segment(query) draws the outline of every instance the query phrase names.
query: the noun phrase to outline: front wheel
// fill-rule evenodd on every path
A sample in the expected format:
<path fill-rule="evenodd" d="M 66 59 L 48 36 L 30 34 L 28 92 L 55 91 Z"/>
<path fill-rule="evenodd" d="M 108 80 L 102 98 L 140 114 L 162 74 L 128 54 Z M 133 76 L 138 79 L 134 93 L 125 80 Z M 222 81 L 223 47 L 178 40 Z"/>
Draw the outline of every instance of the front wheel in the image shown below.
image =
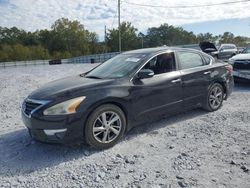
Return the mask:
<path fill-rule="evenodd" d="M 118 106 L 110 104 L 106 104 L 100 106 L 93 111 L 90 115 L 85 126 L 85 138 L 87 143 L 95 148 L 100 149 L 106 149 L 111 147 L 115 145 L 123 136 L 126 129 L 126 118 L 124 113 Z"/>
<path fill-rule="evenodd" d="M 204 107 L 204 109 L 211 112 L 214 111 L 218 110 L 222 105 L 224 98 L 224 90 L 221 84 L 217 83 L 216 83 L 212 85 L 209 90 L 207 95 Z"/>

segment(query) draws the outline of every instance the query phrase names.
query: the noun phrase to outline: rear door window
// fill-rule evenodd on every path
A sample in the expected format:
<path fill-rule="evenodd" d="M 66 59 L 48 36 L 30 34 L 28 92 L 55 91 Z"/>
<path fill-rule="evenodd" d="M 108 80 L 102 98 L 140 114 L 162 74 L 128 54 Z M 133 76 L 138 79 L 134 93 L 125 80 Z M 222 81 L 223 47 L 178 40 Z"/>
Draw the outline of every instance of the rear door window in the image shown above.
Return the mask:
<path fill-rule="evenodd" d="M 204 65 L 204 63 L 201 56 L 197 53 L 193 52 L 179 52 L 177 53 L 179 61 L 179 65 L 181 69 L 187 69 L 192 68 L 199 67 Z"/>
<path fill-rule="evenodd" d="M 230 45 L 226 45 L 221 48 L 221 49 L 225 50 L 236 49 L 236 46 Z"/>

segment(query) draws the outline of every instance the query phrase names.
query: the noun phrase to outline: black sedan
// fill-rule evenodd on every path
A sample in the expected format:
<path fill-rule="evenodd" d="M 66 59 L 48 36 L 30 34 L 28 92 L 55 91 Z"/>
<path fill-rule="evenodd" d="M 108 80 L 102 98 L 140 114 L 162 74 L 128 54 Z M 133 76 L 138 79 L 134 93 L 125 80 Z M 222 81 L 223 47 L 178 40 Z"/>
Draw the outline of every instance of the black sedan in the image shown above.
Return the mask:
<path fill-rule="evenodd" d="M 181 111 L 199 107 L 201 107 L 209 111 L 216 111 L 222 106 L 222 102 L 231 94 L 233 85 L 232 66 L 223 62 L 217 62 L 210 56 L 197 50 L 177 48 L 161 47 L 163 48 L 154 48 L 131 51 L 123 53 L 101 64 L 92 70 L 86 73 L 54 81 L 31 93 L 23 103 L 22 108 L 22 116 L 24 124 L 26 125 L 32 138 L 44 142 L 55 142 L 64 143 L 80 141 L 86 141 L 86 143 L 96 148 L 103 149 L 111 147 L 117 143 L 129 129 L 137 125 Z"/>

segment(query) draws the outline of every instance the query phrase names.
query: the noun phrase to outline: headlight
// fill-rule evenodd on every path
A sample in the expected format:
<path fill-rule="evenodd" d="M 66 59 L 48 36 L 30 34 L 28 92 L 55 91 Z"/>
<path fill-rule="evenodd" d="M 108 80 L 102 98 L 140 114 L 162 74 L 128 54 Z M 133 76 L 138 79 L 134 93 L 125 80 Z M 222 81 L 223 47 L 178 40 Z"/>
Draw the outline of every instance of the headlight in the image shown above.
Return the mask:
<path fill-rule="evenodd" d="M 233 65 L 234 63 L 234 59 L 230 58 L 228 62 L 229 62 L 229 64 Z"/>
<path fill-rule="evenodd" d="M 76 112 L 76 109 L 80 104 L 86 97 L 84 96 L 76 98 L 60 103 L 55 105 L 45 110 L 44 110 L 43 114 L 46 115 L 57 115 L 72 114 Z"/>

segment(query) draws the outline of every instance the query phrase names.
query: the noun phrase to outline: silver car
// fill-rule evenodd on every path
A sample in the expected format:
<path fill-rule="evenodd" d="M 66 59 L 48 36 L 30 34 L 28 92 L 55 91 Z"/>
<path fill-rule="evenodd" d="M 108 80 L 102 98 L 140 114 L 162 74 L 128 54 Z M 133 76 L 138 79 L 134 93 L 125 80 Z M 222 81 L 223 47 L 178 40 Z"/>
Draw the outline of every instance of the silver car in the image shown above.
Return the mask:
<path fill-rule="evenodd" d="M 236 45 L 232 44 L 222 44 L 218 47 L 217 48 L 218 50 L 214 52 L 212 52 L 212 56 L 218 59 L 228 59 L 234 56 L 238 53 L 238 49 L 237 49 Z"/>
<path fill-rule="evenodd" d="M 233 74 L 235 78 L 241 78 L 245 79 L 250 80 L 250 44 L 248 47 L 243 50 L 241 54 L 236 55 L 229 59 L 229 63 L 233 65 L 233 70 L 234 68 Z"/>

